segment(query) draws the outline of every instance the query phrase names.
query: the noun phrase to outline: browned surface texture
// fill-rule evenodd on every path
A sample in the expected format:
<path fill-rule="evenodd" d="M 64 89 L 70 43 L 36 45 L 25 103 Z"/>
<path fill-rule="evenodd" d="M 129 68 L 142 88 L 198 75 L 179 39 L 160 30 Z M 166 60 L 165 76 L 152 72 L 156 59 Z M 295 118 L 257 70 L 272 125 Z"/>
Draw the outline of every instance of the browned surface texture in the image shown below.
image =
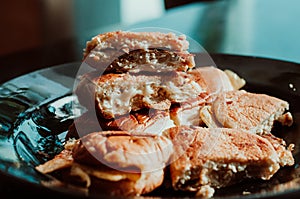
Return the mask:
<path fill-rule="evenodd" d="M 279 169 L 282 162 L 287 161 L 278 151 L 278 145 L 276 148 L 266 139 L 249 132 L 235 129 L 217 128 L 206 128 L 182 126 L 171 128 L 167 132 L 172 139 L 175 149 L 175 154 L 173 157 L 174 162 L 171 163 L 170 168 L 172 183 L 174 188 L 180 190 L 198 191 L 207 186 L 214 188 L 225 187 L 239 182 L 243 179 L 249 178 L 269 180 Z M 289 150 L 285 149 L 283 145 L 282 152 L 289 154 L 290 161 L 287 165 L 293 165 L 294 161 Z"/>
<path fill-rule="evenodd" d="M 268 95 L 260 93 L 252 93 L 244 91 L 235 91 L 231 92 L 227 92 L 219 94 L 215 101 L 213 102 L 212 107 L 212 111 L 214 115 L 222 126 L 229 128 L 234 128 L 241 129 L 250 130 L 254 132 L 264 132 L 262 131 L 270 132 L 274 121 L 287 110 L 289 109 L 289 103 L 281 99 Z M 270 120 L 270 122 L 266 121 Z"/>

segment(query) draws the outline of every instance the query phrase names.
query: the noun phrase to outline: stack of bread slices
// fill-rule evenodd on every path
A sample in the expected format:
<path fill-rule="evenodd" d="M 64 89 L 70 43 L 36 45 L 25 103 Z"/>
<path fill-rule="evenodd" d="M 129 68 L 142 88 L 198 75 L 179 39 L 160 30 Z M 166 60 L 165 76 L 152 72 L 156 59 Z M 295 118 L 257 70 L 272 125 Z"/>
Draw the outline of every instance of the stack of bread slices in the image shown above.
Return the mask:
<path fill-rule="evenodd" d="M 197 66 L 194 60 L 195 55 L 189 52 L 189 43 L 185 36 L 172 33 L 115 31 L 97 35 L 88 41 L 84 53 L 84 61 L 96 70 L 81 76 L 75 92 L 81 105 L 88 110 L 73 122 L 68 131 L 64 150 L 52 159 L 35 168 L 42 173 L 55 174 L 58 170 L 61 175 L 57 177 L 64 182 L 86 189 L 89 193 L 98 192 L 110 195 L 133 196 L 144 195 L 150 193 L 162 185 L 166 178 L 171 178 L 173 191 L 182 191 L 204 197 L 212 197 L 216 189 L 228 186 L 249 178 L 268 180 L 282 167 L 294 165 L 294 159 L 292 154 L 293 144 L 287 145 L 284 140 L 273 135 L 272 130 L 275 121 L 290 126 L 294 122 L 289 109 L 289 103 L 281 99 L 261 93 L 251 93 L 242 89 L 246 81 L 231 70 L 221 70 L 214 66 Z"/>

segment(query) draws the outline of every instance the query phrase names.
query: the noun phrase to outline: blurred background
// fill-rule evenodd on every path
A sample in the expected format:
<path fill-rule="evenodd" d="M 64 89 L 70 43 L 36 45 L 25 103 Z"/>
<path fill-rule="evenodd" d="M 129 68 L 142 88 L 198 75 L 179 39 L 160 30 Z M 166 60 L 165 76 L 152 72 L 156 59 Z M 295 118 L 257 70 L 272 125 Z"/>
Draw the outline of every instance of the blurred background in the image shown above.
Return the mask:
<path fill-rule="evenodd" d="M 298 20 L 300 16 L 300 1 L 295 0 L 177 0 L 71 0 L 2 0 L 0 10 L 0 61 L 1 83 L 14 75 L 18 75 L 41 68 L 73 61 L 81 61 L 82 51 L 87 40 L 100 33 L 118 30 L 129 30 L 144 27 L 157 27 L 173 29 L 187 35 L 197 41 L 210 53 L 224 53 L 265 57 L 295 62 L 300 62 L 300 26 Z"/>

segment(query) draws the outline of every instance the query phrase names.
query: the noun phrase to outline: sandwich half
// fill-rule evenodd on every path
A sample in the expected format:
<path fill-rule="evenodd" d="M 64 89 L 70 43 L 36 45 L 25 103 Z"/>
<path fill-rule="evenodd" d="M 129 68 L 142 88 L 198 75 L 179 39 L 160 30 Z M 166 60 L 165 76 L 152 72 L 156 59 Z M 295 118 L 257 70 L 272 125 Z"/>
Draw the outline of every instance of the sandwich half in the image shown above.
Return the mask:
<path fill-rule="evenodd" d="M 113 31 L 115 32 L 109 32 L 97 35 L 87 42 L 84 51 L 83 58 L 86 63 L 100 71 L 107 73 L 119 73 L 130 72 L 134 73 L 145 72 L 145 71 L 150 72 L 181 71 L 186 71 L 195 66 L 194 59 L 194 55 L 188 52 L 189 43 L 185 35 L 180 35 L 178 36 L 173 33 L 147 32 Z"/>
<path fill-rule="evenodd" d="M 65 183 L 69 183 L 82 189 L 87 189 L 89 194 L 99 191 L 104 194 L 118 196 L 136 196 L 145 194 L 150 192 L 161 185 L 164 179 L 164 169 L 173 151 L 172 143 L 168 138 L 161 136 L 133 136 L 124 131 L 106 131 L 104 132 L 97 132 L 91 133 L 79 139 L 70 139 L 65 145 L 65 149 L 52 159 L 42 164 L 36 166 L 37 171 L 55 176 L 58 179 Z"/>
<path fill-rule="evenodd" d="M 217 95 L 215 100 L 210 104 L 202 108 L 200 112 L 201 118 L 208 127 L 219 127 L 232 128 L 244 130 L 248 130 L 254 133 L 261 134 L 270 133 L 273 127 L 275 120 L 281 123 L 288 126 L 292 125 L 293 121 L 293 117 L 289 111 L 289 104 L 287 101 L 265 94 L 251 93 L 244 90 L 240 90 L 238 91 L 234 91 L 222 92 Z"/>
<path fill-rule="evenodd" d="M 210 66 L 205 67 L 201 67 L 185 72 L 174 72 L 152 75 L 147 75 L 143 74 L 137 75 L 129 73 L 99 75 L 98 72 L 91 72 L 82 76 L 74 92 L 78 97 L 79 102 L 89 110 L 94 110 L 99 113 L 102 118 L 109 119 L 118 117 L 125 114 L 143 109 L 169 110 L 173 104 L 183 104 L 201 100 L 211 101 L 219 93 L 225 91 L 231 91 L 239 88 L 233 86 L 232 82 L 242 81 L 240 79 L 232 80 L 227 76 L 225 72 L 217 68 Z"/>
<path fill-rule="evenodd" d="M 245 179 L 250 178 L 268 180 L 277 172 L 280 166 L 293 165 L 294 160 L 290 152 L 291 148 L 286 149 L 284 148 L 279 149 L 287 155 L 284 157 L 278 153 L 279 148 L 275 149 L 269 140 L 258 135 L 243 130 L 224 128 L 206 128 L 191 126 L 181 126 L 168 129 L 164 133 L 172 140 L 174 148 L 174 154 L 170 165 L 170 169 L 172 184 L 175 190 L 180 190 L 194 193 L 199 196 L 206 197 L 212 197 L 216 189 L 228 186 L 239 182 Z"/>

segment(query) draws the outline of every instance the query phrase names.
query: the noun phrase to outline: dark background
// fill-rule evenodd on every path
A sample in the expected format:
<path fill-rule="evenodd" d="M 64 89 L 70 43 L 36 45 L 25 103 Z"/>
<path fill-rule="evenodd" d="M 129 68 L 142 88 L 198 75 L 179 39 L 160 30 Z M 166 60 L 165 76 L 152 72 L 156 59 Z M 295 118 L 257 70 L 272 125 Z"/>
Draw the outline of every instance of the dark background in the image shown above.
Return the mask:
<path fill-rule="evenodd" d="M 79 0 L 25 0 L 5 0 L 1 1 L 0 12 L 0 25 L 1 29 L 0 34 L 0 83 L 4 82 L 19 75 L 42 68 L 64 63 L 81 60 L 82 52 L 86 40 L 90 39 L 91 33 L 84 37 L 79 34 L 80 30 L 87 32 L 95 32 L 95 29 L 114 24 L 120 23 L 119 8 L 108 10 L 112 16 L 106 19 L 101 18 L 101 13 L 97 19 L 97 14 L 91 14 L 94 6 L 99 6 L 103 10 L 109 1 L 112 5 L 120 0 L 114 0 L 110 1 L 102 0 L 85 1 Z M 169 10 L 178 6 L 188 4 L 195 2 L 203 2 L 200 0 L 163 0 L 165 10 Z M 97 8 L 93 10 L 97 13 Z"/>
<path fill-rule="evenodd" d="M 155 10 L 144 8 L 149 15 L 147 19 L 140 17 L 141 6 L 135 7 L 127 7 L 119 2 L 127 2 L 131 0 L 91 0 L 87 1 L 83 0 L 2 0 L 0 8 L 0 84 L 14 77 L 42 68 L 74 61 L 81 61 L 83 49 L 87 40 L 99 33 L 121 29 L 125 30 L 149 26 L 164 27 L 184 33 L 196 40 L 210 53 L 223 53 L 263 57 L 300 63 L 300 50 L 300 28 L 299 24 L 300 14 L 299 9 L 300 1 L 296 0 L 178 0 L 156 0 L 163 6 L 161 15 L 150 16 Z M 136 14 L 137 21 L 133 22 L 124 21 L 122 13 L 122 9 L 126 8 L 131 15 Z"/>

